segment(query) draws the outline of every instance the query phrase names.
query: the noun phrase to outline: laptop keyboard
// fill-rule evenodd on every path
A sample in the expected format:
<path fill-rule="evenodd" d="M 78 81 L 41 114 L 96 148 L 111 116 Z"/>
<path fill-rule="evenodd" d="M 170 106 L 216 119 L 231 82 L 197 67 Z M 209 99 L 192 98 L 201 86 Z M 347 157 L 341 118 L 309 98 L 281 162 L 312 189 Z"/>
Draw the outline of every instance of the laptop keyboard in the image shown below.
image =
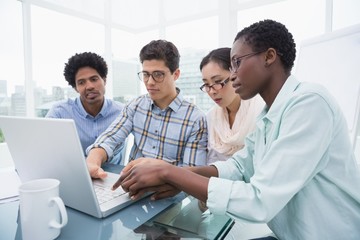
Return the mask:
<path fill-rule="evenodd" d="M 114 191 L 107 187 L 100 186 L 96 184 L 94 184 L 95 193 L 96 193 L 98 200 L 100 204 L 107 202 L 116 198 L 120 196 L 126 193 L 123 191 Z"/>
<path fill-rule="evenodd" d="M 109 176 L 104 179 L 94 179 L 92 180 L 95 192 L 97 196 L 99 204 L 105 203 L 125 194 L 127 193 L 120 187 L 118 189 L 114 190 L 111 189 L 113 184 L 118 180 L 119 175 L 113 173 L 107 172 Z"/>

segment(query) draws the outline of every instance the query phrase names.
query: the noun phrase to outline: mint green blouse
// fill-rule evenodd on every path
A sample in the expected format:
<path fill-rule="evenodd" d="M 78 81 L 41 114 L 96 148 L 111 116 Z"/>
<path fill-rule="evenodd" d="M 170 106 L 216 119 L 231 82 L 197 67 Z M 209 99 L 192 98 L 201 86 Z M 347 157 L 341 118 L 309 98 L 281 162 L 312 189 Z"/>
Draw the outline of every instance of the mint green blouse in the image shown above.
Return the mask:
<path fill-rule="evenodd" d="M 217 162 L 213 164 L 218 170 L 219 178 L 212 177 L 209 181 L 207 207 L 215 214 L 227 214 L 234 218 L 248 222 L 265 222 L 279 239 L 345 239 L 360 239 L 360 173 L 350 141 L 349 133 L 345 118 L 335 100 L 324 87 L 311 83 L 299 82 L 293 77 L 289 77 L 276 98 L 270 109 L 265 108 L 257 119 L 256 130 L 246 138 L 245 147 L 236 153 L 227 161 Z"/>

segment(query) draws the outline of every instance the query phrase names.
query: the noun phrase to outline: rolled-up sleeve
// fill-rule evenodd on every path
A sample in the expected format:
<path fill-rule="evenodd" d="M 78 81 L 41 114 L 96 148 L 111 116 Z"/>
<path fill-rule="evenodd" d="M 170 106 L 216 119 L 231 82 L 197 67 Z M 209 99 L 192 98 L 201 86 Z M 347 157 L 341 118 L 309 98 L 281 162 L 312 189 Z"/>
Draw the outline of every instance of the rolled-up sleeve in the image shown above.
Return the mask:
<path fill-rule="evenodd" d="M 252 155 L 254 144 L 255 133 L 251 133 L 245 140 L 245 147 L 241 150 L 236 153 L 230 158 L 226 161 L 218 161 L 211 164 L 217 168 L 219 178 L 215 177 L 210 178 L 208 186 L 208 194 L 207 205 L 211 212 L 215 214 L 222 214 L 228 213 L 229 207 L 229 203 L 234 197 L 237 193 L 233 190 L 238 187 L 234 187 L 235 182 L 237 186 L 239 183 L 244 187 L 246 182 L 249 182 L 250 177 L 253 175 Z"/>
<path fill-rule="evenodd" d="M 224 215 L 227 211 L 228 204 L 230 197 L 231 194 L 233 181 L 230 180 L 213 177 L 211 177 L 209 181 L 208 190 L 208 198 L 207 205 L 209 209 L 210 209 L 212 213 L 220 215 Z"/>

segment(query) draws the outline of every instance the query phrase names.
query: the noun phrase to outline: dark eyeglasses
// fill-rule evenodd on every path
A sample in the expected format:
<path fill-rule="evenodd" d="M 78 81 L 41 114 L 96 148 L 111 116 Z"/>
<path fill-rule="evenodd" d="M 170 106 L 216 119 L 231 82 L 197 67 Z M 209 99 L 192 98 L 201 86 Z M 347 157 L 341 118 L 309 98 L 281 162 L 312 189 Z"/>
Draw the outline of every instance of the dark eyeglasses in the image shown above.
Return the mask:
<path fill-rule="evenodd" d="M 258 52 L 254 52 L 247 54 L 244 55 L 233 59 L 231 61 L 231 67 L 229 68 L 230 72 L 236 73 L 241 63 L 241 60 L 244 58 L 254 56 L 263 52 L 265 51 L 260 51 Z"/>
<path fill-rule="evenodd" d="M 221 89 L 229 82 L 230 78 L 225 79 L 224 81 L 212 84 L 213 85 L 203 84 L 200 88 L 200 90 L 204 92 L 210 92 L 211 88 L 213 88 L 215 90 L 219 90 Z"/>
<path fill-rule="evenodd" d="M 165 74 L 166 72 L 159 71 L 155 71 L 151 73 L 144 71 L 140 71 L 142 72 L 138 72 L 138 76 L 141 81 L 148 82 L 148 81 L 150 77 L 151 76 L 155 82 L 159 83 L 163 81 L 165 76 Z"/>

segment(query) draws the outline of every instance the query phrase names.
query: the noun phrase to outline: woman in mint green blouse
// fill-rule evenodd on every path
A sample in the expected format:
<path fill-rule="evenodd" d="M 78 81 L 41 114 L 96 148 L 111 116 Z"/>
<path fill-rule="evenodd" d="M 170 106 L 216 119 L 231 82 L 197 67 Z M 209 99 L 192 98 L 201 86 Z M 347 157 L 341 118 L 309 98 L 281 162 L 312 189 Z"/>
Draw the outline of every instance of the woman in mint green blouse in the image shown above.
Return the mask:
<path fill-rule="evenodd" d="M 152 161 L 148 159 L 140 159 L 133 162 L 125 168 L 119 180 L 113 187 L 122 186 L 135 199 L 148 190 L 158 191 L 153 197 L 157 199 L 174 194 L 181 190 L 205 202 L 212 214 L 226 214 L 238 220 L 249 222 L 267 223 L 278 239 L 360 239 L 360 173 L 351 144 L 345 118 L 335 100 L 324 87 L 311 83 L 298 81 L 291 73 L 296 53 L 293 37 L 283 24 L 270 20 L 265 20 L 253 24 L 238 33 L 233 44 L 231 52 L 233 86 L 242 99 L 249 99 L 258 94 L 265 100 L 266 107 L 257 119 L 255 131 L 246 138 L 244 148 L 234 154 L 229 160 L 215 162 L 211 166 L 188 168 L 181 168 L 159 161 Z"/>

